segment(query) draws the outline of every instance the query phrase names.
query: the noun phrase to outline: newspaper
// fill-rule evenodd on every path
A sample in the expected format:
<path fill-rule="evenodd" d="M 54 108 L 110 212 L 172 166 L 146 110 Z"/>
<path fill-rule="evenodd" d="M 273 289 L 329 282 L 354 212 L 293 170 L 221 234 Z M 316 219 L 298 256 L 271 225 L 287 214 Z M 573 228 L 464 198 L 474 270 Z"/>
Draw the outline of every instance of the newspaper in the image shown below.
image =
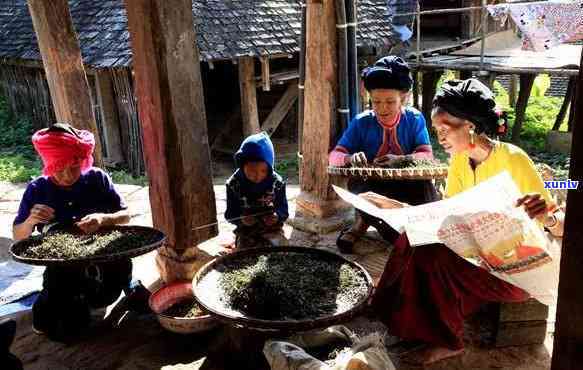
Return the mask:
<path fill-rule="evenodd" d="M 440 201 L 422 205 L 397 209 L 380 209 L 370 202 L 341 188 L 334 186 L 335 190 L 342 199 L 359 209 L 383 220 L 400 232 L 406 232 L 411 246 L 416 247 L 437 243 L 444 244 L 456 253 L 470 262 L 484 268 L 497 277 L 521 288 L 530 293 L 532 297 L 547 305 L 555 302 L 558 284 L 559 260 L 558 246 L 549 240 L 537 222 L 530 219 L 523 209 L 514 205 L 521 194 L 508 172 L 504 172 L 456 196 Z"/>

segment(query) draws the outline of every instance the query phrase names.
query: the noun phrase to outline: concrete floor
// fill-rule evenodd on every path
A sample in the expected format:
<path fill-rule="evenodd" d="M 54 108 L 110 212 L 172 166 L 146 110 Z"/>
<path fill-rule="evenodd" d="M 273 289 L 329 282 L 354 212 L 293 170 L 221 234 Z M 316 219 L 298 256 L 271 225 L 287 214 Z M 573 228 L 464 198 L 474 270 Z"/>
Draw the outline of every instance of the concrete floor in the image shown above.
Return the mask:
<path fill-rule="evenodd" d="M 124 317 L 119 326 L 98 328 L 80 342 L 73 345 L 65 345 L 49 341 L 44 337 L 32 334 L 30 313 L 23 313 L 16 317 L 18 324 L 17 337 L 11 351 L 21 358 L 27 369 L 212 369 L 249 368 L 257 370 L 264 369 L 266 364 L 259 360 L 251 367 L 228 365 L 225 360 L 231 356 L 224 342 L 228 329 L 221 327 L 205 334 L 187 336 L 170 333 L 161 328 L 153 316 L 130 314 Z M 466 353 L 462 356 L 426 367 L 432 369 L 549 369 L 552 350 L 552 336 L 548 335 L 545 345 L 512 347 L 501 349 L 489 348 L 482 343 L 479 336 L 468 324 Z M 355 254 L 348 257 L 361 263 L 371 274 L 373 279 L 379 277 L 389 254 L 389 247 L 380 240 L 376 232 L 370 231 L 357 246 Z M 10 238 L 12 222 L 25 186 L 0 183 L 0 237 Z M 132 216 L 131 224 L 148 225 L 152 224 L 147 188 L 122 184 L 119 189 L 126 199 Z M 215 189 L 220 233 L 218 237 L 206 243 L 203 248 L 210 254 L 218 254 L 224 245 L 232 241 L 232 226 L 224 221 L 223 215 L 226 205 L 224 186 L 219 184 Z M 320 235 L 305 233 L 286 226 L 285 231 L 291 245 L 311 246 L 337 252 L 335 245 L 336 233 Z M 154 261 L 155 252 L 134 259 L 134 275 L 148 286 L 156 284 L 158 276 Z M 360 317 L 346 325 L 362 333 L 387 330 L 382 324 Z M 400 362 L 405 349 L 398 346 L 388 346 L 390 356 L 399 370 L 418 368 Z M 295 213 L 295 198 L 299 192 L 298 185 L 288 185 L 291 218 Z M 387 344 L 392 344 L 396 338 L 387 337 Z"/>

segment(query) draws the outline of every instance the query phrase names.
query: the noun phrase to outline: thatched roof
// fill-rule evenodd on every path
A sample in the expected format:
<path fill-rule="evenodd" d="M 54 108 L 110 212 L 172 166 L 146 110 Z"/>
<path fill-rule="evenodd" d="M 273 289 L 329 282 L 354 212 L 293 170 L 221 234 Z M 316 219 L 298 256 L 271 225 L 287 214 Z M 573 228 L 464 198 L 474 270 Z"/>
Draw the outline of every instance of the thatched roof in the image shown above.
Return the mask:
<path fill-rule="evenodd" d="M 193 0 L 193 11 L 201 59 L 207 61 L 224 60 L 246 55 L 260 56 L 265 55 L 290 54 L 298 51 L 298 42 L 301 26 L 301 8 L 299 0 Z M 84 63 L 96 68 L 122 67 L 131 65 L 131 52 L 126 13 L 123 0 L 69 0 L 70 9 L 81 47 Z M 19 60 L 41 60 L 26 0 L 0 0 L 0 58 Z M 388 13 L 386 0 L 358 0 L 358 45 L 379 46 L 388 46 L 393 45 L 391 19 Z"/>

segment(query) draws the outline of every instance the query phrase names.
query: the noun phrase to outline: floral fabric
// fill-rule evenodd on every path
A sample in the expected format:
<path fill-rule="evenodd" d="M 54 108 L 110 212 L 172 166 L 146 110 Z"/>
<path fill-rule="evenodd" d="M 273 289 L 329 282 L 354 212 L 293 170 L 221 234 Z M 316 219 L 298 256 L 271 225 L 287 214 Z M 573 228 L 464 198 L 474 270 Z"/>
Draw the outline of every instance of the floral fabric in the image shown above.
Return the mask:
<path fill-rule="evenodd" d="M 502 4 L 488 6 L 488 11 L 494 18 L 499 20 L 504 24 L 509 15 L 516 24 L 521 32 L 522 36 L 524 50 L 544 51 L 565 42 L 571 42 L 583 39 L 583 1 L 561 1 L 557 0 L 536 3 Z"/>

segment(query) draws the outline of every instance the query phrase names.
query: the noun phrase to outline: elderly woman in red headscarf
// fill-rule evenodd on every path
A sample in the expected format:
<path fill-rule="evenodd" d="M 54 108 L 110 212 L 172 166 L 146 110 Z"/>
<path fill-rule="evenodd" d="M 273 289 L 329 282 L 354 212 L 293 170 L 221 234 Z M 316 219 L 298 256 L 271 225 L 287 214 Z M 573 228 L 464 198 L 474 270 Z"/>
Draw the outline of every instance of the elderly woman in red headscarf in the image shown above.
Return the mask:
<path fill-rule="evenodd" d="M 100 169 L 92 167 L 95 142 L 93 134 L 83 130 L 77 130 L 67 124 L 55 124 L 49 128 L 40 130 L 34 134 L 32 139 L 34 147 L 44 163 L 43 175 L 29 183 L 22 198 L 18 212 L 13 225 L 13 234 L 15 241 L 29 237 L 35 229 L 42 232 L 55 225 L 59 227 L 74 225 L 86 233 L 92 233 L 104 226 L 126 223 L 130 220 L 127 207 L 107 174 Z M 57 339 L 62 338 L 81 330 L 88 324 L 91 309 L 107 306 L 117 299 L 122 289 L 130 284 L 132 265 L 130 259 L 119 261 L 80 267 L 47 267 L 44 274 L 43 289 L 33 307 L 33 328 L 38 332 L 44 332 Z"/>

